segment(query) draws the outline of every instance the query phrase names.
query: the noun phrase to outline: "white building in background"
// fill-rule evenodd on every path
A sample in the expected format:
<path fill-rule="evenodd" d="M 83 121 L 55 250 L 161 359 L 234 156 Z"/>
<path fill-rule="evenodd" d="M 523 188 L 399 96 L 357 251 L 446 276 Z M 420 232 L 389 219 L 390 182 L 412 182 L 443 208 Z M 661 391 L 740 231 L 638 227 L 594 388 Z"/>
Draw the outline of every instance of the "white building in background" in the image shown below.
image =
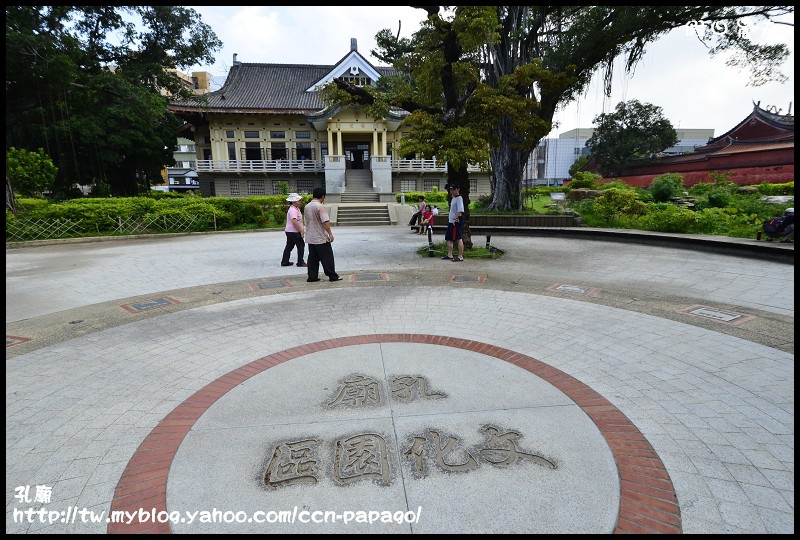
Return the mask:
<path fill-rule="evenodd" d="M 161 174 L 162 180 L 161 184 L 152 186 L 153 190 L 172 192 L 199 192 L 198 174 L 196 170 L 196 145 L 193 140 L 178 136 L 173 154 L 175 164 L 162 170 Z M 190 76 L 177 70 L 171 70 L 177 75 L 184 87 L 197 95 L 204 95 L 211 92 L 212 75 L 208 72 L 192 72 Z M 166 95 L 166 91 L 162 90 L 162 95 Z"/>
<path fill-rule="evenodd" d="M 585 142 L 594 134 L 594 128 L 577 128 L 560 134 L 558 138 L 543 138 L 531 154 L 524 175 L 524 182 L 525 186 L 536 185 L 549 185 L 571 179 L 568 170 L 579 156 L 591 154 Z M 676 155 L 693 152 L 696 147 L 705 146 L 714 135 L 714 129 L 676 129 L 678 141 L 676 145 L 665 150 L 663 154 Z"/>

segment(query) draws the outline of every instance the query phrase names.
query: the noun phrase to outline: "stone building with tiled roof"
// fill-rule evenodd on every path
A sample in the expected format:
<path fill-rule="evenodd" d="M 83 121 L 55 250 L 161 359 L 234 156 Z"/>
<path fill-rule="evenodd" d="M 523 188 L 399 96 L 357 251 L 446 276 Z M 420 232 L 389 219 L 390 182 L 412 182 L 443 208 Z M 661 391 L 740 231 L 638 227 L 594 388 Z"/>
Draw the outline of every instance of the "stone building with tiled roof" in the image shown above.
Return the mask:
<path fill-rule="evenodd" d="M 696 148 L 694 152 L 682 155 L 669 156 L 627 167 L 623 175 L 616 177 L 628 184 L 640 187 L 648 187 L 656 176 L 667 173 L 681 173 L 685 187 L 712 180 L 708 173 L 731 173 L 729 180 L 738 184 L 781 183 L 794 181 L 794 117 L 790 114 L 783 115 L 763 109 L 755 103 L 752 112 L 734 127 L 721 136 L 711 139 L 706 145 Z"/>
<path fill-rule="evenodd" d="M 393 74 L 393 68 L 372 66 L 358 51 L 355 39 L 351 39 L 350 51 L 335 65 L 244 63 L 238 61 L 236 54 L 225 82 L 219 90 L 185 101 L 172 102 L 169 109 L 186 121 L 182 134 L 194 140 L 197 151 L 196 169 L 199 175 L 200 191 L 205 196 L 245 196 L 280 193 L 281 182 L 288 182 L 290 192 L 309 193 L 318 185 L 326 188 L 328 202 L 345 202 L 348 195 L 360 191 L 368 200 L 393 202 L 397 192 L 442 190 L 447 182 L 446 163 L 432 159 L 415 159 L 411 156 L 398 156 L 396 149 L 401 138 L 408 134 L 405 111 L 394 108 L 386 118 L 370 118 L 358 107 L 325 107 L 316 90 L 338 77 L 360 86 L 370 86 L 383 76 Z M 477 195 L 489 192 L 489 173 L 472 166 L 470 191 Z"/>

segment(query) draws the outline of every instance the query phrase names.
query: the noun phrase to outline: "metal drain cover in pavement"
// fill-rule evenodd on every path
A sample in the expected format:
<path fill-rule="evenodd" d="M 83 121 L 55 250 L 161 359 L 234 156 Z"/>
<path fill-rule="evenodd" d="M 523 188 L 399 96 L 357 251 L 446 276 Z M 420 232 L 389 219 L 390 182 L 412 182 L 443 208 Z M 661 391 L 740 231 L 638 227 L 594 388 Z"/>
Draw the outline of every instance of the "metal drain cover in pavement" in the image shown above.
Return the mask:
<path fill-rule="evenodd" d="M 270 281 L 268 282 L 260 282 L 256 284 L 259 289 L 269 289 L 286 287 L 288 285 L 283 281 Z"/>
<path fill-rule="evenodd" d="M 598 290 L 594 287 L 588 287 L 576 285 L 562 284 L 555 283 L 547 287 L 547 290 L 552 290 L 562 292 L 581 294 L 591 296 Z"/>
<path fill-rule="evenodd" d="M 180 304 L 180 301 L 170 297 L 162 297 L 150 301 L 124 304 L 121 307 L 132 313 L 136 313 L 139 312 L 171 305 Z"/>
<path fill-rule="evenodd" d="M 476 282 L 483 283 L 485 279 L 485 276 L 465 275 L 453 275 L 450 280 L 452 282 Z"/>
<path fill-rule="evenodd" d="M 752 320 L 756 316 L 729 311 L 725 311 L 705 306 L 694 305 L 680 311 L 684 313 L 694 316 L 706 318 L 724 323 L 736 325 Z"/>
<path fill-rule="evenodd" d="M 353 276 L 353 280 L 357 282 L 360 281 L 387 281 L 387 275 L 380 273 L 369 273 L 367 274 L 357 274 Z"/>

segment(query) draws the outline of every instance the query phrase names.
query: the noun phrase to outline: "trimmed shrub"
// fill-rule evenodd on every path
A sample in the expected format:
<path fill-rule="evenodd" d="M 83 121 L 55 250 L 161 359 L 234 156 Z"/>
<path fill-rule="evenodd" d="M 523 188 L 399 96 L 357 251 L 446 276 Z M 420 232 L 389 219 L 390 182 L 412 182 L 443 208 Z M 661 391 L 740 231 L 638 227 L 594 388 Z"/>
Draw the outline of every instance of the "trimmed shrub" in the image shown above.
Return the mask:
<path fill-rule="evenodd" d="M 599 181 L 603 176 L 595 173 L 581 171 L 577 173 L 574 178 L 570 180 L 568 187 L 571 189 L 583 188 L 594 189 L 598 188 Z"/>
<path fill-rule="evenodd" d="M 649 206 L 646 214 L 640 217 L 637 221 L 640 229 L 661 232 L 684 233 L 689 233 L 696 223 L 697 217 L 695 212 L 686 208 L 667 203 L 654 203 Z"/>
<path fill-rule="evenodd" d="M 778 184 L 762 183 L 758 185 L 758 190 L 761 195 L 775 196 L 786 195 L 794 195 L 794 181 L 782 184 Z"/>
<path fill-rule="evenodd" d="M 679 197 L 683 191 L 683 176 L 677 173 L 666 173 L 653 179 L 650 188 L 654 202 L 665 202 L 674 197 Z"/>

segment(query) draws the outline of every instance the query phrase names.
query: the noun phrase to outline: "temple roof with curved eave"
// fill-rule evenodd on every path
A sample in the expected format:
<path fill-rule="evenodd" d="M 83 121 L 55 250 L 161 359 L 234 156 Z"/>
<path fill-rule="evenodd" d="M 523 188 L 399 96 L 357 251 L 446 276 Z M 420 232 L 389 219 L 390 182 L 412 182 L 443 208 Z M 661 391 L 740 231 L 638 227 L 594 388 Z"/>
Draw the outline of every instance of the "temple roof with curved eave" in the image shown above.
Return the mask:
<path fill-rule="evenodd" d="M 640 170 L 657 167 L 662 173 L 678 170 L 685 172 L 685 165 L 693 163 L 697 164 L 698 170 L 702 170 L 702 163 L 713 161 L 717 167 L 723 168 L 737 166 L 741 166 L 742 160 L 759 155 L 759 160 L 764 160 L 763 156 L 769 155 L 776 165 L 793 164 L 794 146 L 794 117 L 790 115 L 781 115 L 768 112 L 755 104 L 753 111 L 733 128 L 721 136 L 710 140 L 707 145 L 695 148 L 695 152 L 679 155 L 674 155 L 632 162 L 620 176 L 636 176 Z M 675 169 L 671 167 L 684 167 L 681 169 Z M 765 166 L 762 161 L 759 166 Z"/>
<path fill-rule="evenodd" d="M 349 55 L 335 65 L 278 64 L 270 63 L 246 63 L 236 62 L 230 69 L 224 84 L 220 89 L 205 95 L 184 100 L 170 102 L 170 109 L 177 112 L 265 113 L 280 114 L 323 114 L 326 107 L 316 91 L 308 90 L 328 78 L 340 66 Z M 393 67 L 376 67 L 369 65 L 380 76 L 394 75 L 395 71 Z M 365 65 L 365 60 L 358 55 L 361 65 Z"/>
<path fill-rule="evenodd" d="M 734 141 L 762 142 L 766 143 L 784 139 L 788 136 L 793 139 L 794 129 L 794 116 L 773 113 L 761 108 L 758 104 L 754 104 L 753 111 L 744 119 L 729 131 L 720 136 L 710 140 L 707 145 L 697 148 L 695 152 L 705 152 L 723 148 Z"/>

